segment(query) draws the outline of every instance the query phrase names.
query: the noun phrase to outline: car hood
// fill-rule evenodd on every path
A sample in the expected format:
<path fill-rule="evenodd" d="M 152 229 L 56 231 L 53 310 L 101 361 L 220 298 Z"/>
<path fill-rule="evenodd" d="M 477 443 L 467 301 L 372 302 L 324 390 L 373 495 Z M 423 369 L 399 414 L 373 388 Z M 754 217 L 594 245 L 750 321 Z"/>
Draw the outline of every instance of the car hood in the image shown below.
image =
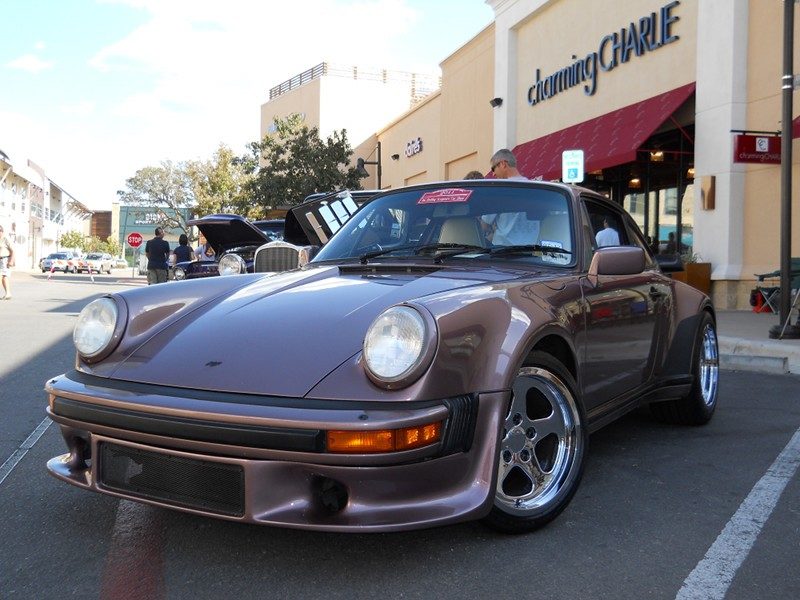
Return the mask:
<path fill-rule="evenodd" d="M 187 225 L 197 226 L 208 242 L 218 251 L 238 246 L 246 246 L 250 245 L 259 246 L 271 240 L 266 235 L 249 221 L 238 215 L 217 214 L 187 221 Z"/>
<path fill-rule="evenodd" d="M 373 320 L 384 310 L 396 304 L 452 290 L 521 277 L 519 272 L 494 270 L 441 270 L 380 272 L 366 267 L 339 268 L 322 266 L 268 277 L 245 275 L 235 278 L 239 286 L 217 284 L 216 296 L 185 305 L 177 301 L 175 294 L 167 295 L 156 286 L 134 290 L 140 294 L 124 295 L 130 315 L 162 311 L 157 317 L 151 317 L 149 329 L 134 319 L 128 326 L 126 337 L 144 339 L 143 343 L 120 350 L 94 368 L 84 365 L 84 370 L 121 380 L 207 390 L 299 397 L 305 396 L 319 381 L 361 350 L 365 332 Z M 191 298 L 204 281 L 186 281 L 173 286 L 176 295 L 182 289 L 181 298 Z"/>

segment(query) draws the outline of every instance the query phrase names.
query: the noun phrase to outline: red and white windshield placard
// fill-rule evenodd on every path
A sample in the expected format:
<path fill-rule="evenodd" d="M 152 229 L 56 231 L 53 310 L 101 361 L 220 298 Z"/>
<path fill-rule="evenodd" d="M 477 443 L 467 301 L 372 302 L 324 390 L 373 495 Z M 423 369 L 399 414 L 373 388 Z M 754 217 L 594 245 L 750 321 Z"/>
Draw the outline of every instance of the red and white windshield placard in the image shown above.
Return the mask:
<path fill-rule="evenodd" d="M 457 202 L 466 202 L 472 194 L 473 190 L 458 188 L 449 188 L 447 189 L 441 189 L 424 193 L 418 201 L 418 204 L 448 203 Z"/>

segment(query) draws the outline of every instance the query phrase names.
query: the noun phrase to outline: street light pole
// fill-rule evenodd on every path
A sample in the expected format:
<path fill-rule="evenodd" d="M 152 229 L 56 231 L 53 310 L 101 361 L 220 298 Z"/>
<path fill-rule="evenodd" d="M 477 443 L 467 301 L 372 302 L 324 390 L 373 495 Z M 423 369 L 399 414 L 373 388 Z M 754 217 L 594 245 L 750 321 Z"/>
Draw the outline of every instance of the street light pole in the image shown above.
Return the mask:
<path fill-rule="evenodd" d="M 791 205 L 792 187 L 792 121 L 794 84 L 793 57 L 794 5 L 797 0 L 784 0 L 782 103 L 781 158 L 781 214 L 780 245 L 781 271 L 780 282 L 779 323 L 771 328 L 769 334 L 770 338 L 800 338 L 800 327 L 786 324 L 791 317 L 791 227 L 792 209 Z"/>

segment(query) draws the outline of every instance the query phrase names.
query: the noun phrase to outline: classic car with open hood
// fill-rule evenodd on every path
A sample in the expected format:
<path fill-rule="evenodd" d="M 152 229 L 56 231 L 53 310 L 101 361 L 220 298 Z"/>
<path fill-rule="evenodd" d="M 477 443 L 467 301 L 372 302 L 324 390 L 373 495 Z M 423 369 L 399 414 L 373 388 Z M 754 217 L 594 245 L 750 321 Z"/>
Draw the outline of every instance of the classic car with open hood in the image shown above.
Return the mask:
<path fill-rule="evenodd" d="M 230 214 L 215 214 L 188 221 L 187 225 L 196 226 L 214 251 L 214 259 L 179 262 L 172 267 L 172 278 L 176 281 L 220 275 L 229 275 L 253 272 L 254 255 L 257 248 L 271 241 L 282 239 L 284 223 L 282 219 L 265 220 L 252 222 L 241 216 Z"/>
<path fill-rule="evenodd" d="M 633 219 L 617 205 L 588 190 L 557 183 L 472 179 L 387 190 L 360 208 L 304 267 L 275 275 L 250 274 L 131 289 L 97 298 L 81 311 L 73 334 L 78 357 L 74 368 L 47 381 L 48 414 L 60 427 L 67 451 L 46 464 L 53 476 L 86 490 L 234 521 L 331 531 L 392 531 L 480 519 L 506 532 L 529 531 L 557 517 L 576 492 L 587 457 L 589 434 L 638 406 L 649 404 L 655 417 L 676 424 L 704 424 L 716 411 L 719 369 L 714 308 L 706 295 L 663 274 Z M 615 228 L 620 245 L 600 247 L 595 236 L 605 225 Z"/>

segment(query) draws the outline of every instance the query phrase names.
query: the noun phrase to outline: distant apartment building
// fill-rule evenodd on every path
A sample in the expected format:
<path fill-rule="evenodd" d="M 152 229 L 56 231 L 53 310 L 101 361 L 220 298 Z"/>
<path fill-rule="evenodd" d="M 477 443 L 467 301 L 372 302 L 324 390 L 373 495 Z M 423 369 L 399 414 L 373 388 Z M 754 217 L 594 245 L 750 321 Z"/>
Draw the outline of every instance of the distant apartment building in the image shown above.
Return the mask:
<path fill-rule="evenodd" d="M 19 268 L 32 268 L 38 265 L 39 260 L 52 252 L 59 250 L 59 238 L 68 231 L 77 231 L 87 236 L 91 233 L 93 212 L 48 177 L 43 168 L 30 160 L 13 159 L 0 149 L 0 220 L 15 249 L 16 263 Z"/>

